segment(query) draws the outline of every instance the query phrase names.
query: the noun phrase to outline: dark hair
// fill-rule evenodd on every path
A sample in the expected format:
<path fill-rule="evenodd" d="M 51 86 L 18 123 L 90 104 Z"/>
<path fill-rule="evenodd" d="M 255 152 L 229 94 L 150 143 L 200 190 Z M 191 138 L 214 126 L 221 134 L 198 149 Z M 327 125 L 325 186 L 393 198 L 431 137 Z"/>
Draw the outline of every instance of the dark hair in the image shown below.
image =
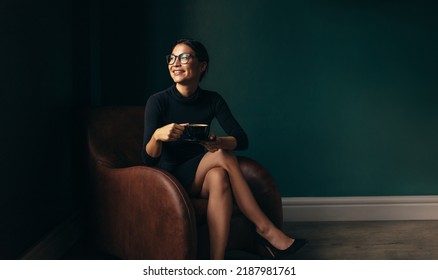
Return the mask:
<path fill-rule="evenodd" d="M 172 48 L 173 49 L 176 45 L 180 44 L 184 44 L 188 46 L 194 51 L 198 61 L 203 62 L 207 62 L 207 65 L 205 71 L 201 74 L 200 78 L 200 82 L 201 81 L 206 73 L 207 73 L 209 65 L 209 56 L 207 50 L 204 45 L 200 42 L 192 39 L 181 39 L 177 41 L 176 41 Z"/>

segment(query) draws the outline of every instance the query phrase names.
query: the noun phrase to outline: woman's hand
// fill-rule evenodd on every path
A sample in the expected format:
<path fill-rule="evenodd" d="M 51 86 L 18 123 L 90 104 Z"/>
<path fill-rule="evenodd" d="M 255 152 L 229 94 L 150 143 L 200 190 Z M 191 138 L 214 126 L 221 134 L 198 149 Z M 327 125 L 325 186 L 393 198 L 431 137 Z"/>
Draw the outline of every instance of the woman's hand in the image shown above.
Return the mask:
<path fill-rule="evenodd" d="M 180 124 L 172 123 L 167 125 L 160 128 L 156 129 L 154 133 L 149 141 L 146 146 L 146 152 L 150 157 L 156 158 L 160 156 L 162 151 L 162 142 L 167 142 L 176 141 L 180 138 L 184 131 L 188 123 Z"/>
<path fill-rule="evenodd" d="M 201 143 L 208 151 L 213 153 L 217 151 L 222 148 L 222 143 L 221 138 L 216 136 L 216 135 L 213 134 L 209 136 L 209 139 L 213 141 L 209 141 L 201 142 Z"/>
<path fill-rule="evenodd" d="M 188 123 L 180 124 L 172 123 L 157 129 L 153 135 L 153 138 L 157 141 L 164 142 L 168 142 L 177 141 L 182 135 Z"/>
<path fill-rule="evenodd" d="M 234 136 L 230 136 L 218 137 L 214 134 L 209 137 L 209 139 L 215 141 L 207 141 L 200 143 L 206 148 L 207 148 L 209 152 L 215 152 L 221 149 L 224 150 L 234 150 L 237 146 L 237 141 L 235 137 Z"/>

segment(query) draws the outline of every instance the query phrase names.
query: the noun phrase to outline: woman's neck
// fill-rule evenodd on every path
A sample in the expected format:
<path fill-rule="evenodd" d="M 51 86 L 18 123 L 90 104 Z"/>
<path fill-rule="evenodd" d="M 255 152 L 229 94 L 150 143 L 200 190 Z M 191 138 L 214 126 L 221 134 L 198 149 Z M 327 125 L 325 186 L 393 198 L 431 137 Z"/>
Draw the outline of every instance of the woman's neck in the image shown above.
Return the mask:
<path fill-rule="evenodd" d="M 198 86 L 197 84 L 195 85 L 185 85 L 177 83 L 176 86 L 177 89 L 179 93 L 185 97 L 188 97 L 192 95 L 197 90 Z"/>

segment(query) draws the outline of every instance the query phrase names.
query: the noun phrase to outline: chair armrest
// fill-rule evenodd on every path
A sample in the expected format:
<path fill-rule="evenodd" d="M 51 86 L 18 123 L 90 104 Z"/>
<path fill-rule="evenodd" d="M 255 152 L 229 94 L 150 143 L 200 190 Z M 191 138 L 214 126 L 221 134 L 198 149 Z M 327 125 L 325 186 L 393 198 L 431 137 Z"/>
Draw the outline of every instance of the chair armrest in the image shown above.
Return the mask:
<path fill-rule="evenodd" d="M 186 192 L 178 182 L 169 174 L 164 171 L 144 166 L 136 166 L 124 168 L 114 168 L 97 164 L 93 173 L 91 180 L 94 190 L 92 206 L 95 214 L 94 220 L 96 224 L 94 226 L 97 239 L 101 248 L 113 255 L 123 259 L 194 259 L 196 255 L 196 222 L 193 208 Z"/>

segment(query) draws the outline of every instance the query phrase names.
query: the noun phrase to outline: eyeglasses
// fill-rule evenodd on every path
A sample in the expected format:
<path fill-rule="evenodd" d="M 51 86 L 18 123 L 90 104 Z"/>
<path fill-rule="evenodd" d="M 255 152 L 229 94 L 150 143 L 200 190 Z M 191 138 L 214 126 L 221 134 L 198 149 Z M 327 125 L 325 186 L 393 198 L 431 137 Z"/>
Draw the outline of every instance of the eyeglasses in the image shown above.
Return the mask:
<path fill-rule="evenodd" d="M 177 59 L 179 60 L 181 64 L 187 64 L 191 58 L 195 56 L 187 53 L 183 53 L 179 55 L 178 56 L 171 54 L 166 56 L 166 61 L 168 65 L 171 65 L 175 63 Z"/>

